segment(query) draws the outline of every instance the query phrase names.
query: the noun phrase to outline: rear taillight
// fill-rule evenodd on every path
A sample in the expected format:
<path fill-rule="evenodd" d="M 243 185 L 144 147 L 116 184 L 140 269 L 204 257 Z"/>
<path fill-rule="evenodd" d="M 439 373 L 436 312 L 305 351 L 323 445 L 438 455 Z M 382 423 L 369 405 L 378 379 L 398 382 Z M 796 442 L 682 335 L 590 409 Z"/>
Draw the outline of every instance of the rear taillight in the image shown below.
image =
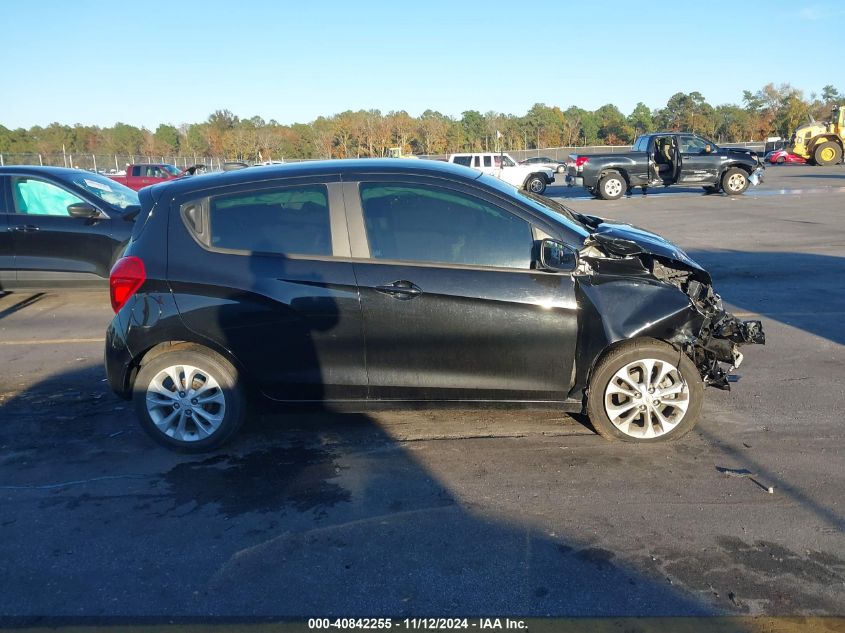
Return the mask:
<path fill-rule="evenodd" d="M 142 260 L 134 256 L 120 258 L 115 264 L 111 271 L 109 280 L 111 305 L 115 313 L 119 311 L 146 280 L 145 268 Z"/>
<path fill-rule="evenodd" d="M 576 168 L 579 168 L 589 161 L 589 157 L 585 156 L 578 156 L 575 161 Z"/>

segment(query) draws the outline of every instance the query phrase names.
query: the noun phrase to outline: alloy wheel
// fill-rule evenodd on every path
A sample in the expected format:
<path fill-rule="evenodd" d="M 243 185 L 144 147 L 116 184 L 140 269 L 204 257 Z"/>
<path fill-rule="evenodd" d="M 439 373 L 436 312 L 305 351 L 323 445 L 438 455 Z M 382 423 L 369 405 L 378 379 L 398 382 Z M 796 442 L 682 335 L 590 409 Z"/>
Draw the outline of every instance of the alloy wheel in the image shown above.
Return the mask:
<path fill-rule="evenodd" d="M 682 421 L 689 405 L 689 387 L 674 364 L 663 360 L 648 358 L 630 362 L 616 372 L 606 386 L 604 396 L 604 405 L 609 419 L 619 431 L 631 437 L 642 439 L 658 437 L 671 431 Z"/>

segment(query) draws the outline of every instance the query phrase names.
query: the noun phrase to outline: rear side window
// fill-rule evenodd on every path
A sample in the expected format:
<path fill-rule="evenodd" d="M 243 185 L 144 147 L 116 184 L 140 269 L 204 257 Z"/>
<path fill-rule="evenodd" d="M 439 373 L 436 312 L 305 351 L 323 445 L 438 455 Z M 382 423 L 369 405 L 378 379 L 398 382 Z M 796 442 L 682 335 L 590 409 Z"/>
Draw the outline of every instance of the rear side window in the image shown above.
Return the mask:
<path fill-rule="evenodd" d="M 304 185 L 300 186 L 257 191 L 214 197 L 209 200 L 209 238 L 211 247 L 244 251 L 271 253 L 328 256 L 332 255 L 331 234 L 327 190 L 323 185 Z"/>
<path fill-rule="evenodd" d="M 533 240 L 530 224 L 524 220 L 475 196 L 436 186 L 383 183 L 362 183 L 360 187 L 365 224 L 372 258 L 380 259 L 530 269 Z"/>

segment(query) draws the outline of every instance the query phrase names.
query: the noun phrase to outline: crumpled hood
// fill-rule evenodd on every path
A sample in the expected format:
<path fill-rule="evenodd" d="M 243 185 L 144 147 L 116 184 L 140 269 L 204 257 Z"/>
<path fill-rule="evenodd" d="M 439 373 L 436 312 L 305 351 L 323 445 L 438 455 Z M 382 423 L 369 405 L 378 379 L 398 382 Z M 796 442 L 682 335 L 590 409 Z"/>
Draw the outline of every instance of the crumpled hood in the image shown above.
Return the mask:
<path fill-rule="evenodd" d="M 629 225 L 610 221 L 600 223 L 587 241 L 593 240 L 605 250 L 614 255 L 621 256 L 628 256 L 640 254 L 649 254 L 672 261 L 704 274 L 709 279 L 709 273 L 678 246 L 662 237 L 654 233 Z"/>

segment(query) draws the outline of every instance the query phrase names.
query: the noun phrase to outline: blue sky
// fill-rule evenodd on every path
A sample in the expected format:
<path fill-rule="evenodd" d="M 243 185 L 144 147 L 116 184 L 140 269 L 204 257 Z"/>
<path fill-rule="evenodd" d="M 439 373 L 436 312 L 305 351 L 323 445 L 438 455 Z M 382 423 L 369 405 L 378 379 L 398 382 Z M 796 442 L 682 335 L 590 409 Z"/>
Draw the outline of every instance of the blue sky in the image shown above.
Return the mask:
<path fill-rule="evenodd" d="M 767 83 L 790 83 L 808 94 L 830 83 L 845 93 L 845 2 L 780 0 L 638 2 L 609 0 L 497 1 L 470 2 L 430 0 L 382 2 L 369 1 L 175 0 L 168 2 L 137 2 L 130 0 L 0 0 L 0 14 L 3 19 L 0 124 L 13 128 L 53 122 L 111 125 L 118 121 L 151 127 L 161 123 L 201 122 L 215 109 L 228 109 L 242 117 L 257 115 L 284 123 L 303 122 L 349 109 L 406 110 L 415 117 L 428 107 L 455 116 L 468 109 L 522 114 L 537 101 L 564 108 L 574 104 L 591 110 L 611 101 L 628 114 L 639 100 L 658 108 L 675 92 L 698 90 L 713 104 L 741 101 L 742 89 L 757 90 Z"/>

